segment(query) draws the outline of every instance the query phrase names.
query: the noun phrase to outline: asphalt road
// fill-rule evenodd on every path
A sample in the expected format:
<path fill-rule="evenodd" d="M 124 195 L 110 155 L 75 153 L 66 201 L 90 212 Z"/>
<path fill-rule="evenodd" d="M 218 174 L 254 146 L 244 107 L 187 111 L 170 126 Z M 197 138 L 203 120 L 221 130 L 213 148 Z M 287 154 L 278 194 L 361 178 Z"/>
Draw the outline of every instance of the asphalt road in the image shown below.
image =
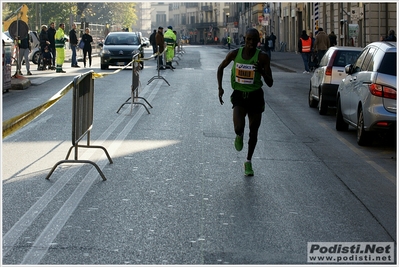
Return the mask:
<path fill-rule="evenodd" d="M 102 150 L 79 148 L 79 159 L 87 159 L 97 163 L 107 179 L 103 181 L 95 168 L 89 164 L 61 164 L 47 181 L 46 176 L 57 162 L 64 159 L 71 144 L 72 93 L 68 93 L 53 106 L 25 127 L 4 139 L 2 144 L 3 248 L 3 265 L 24 264 L 28 265 L 85 264 L 124 265 L 151 264 L 307 264 L 307 242 L 396 242 L 396 145 L 382 139 L 369 148 L 357 147 L 354 128 L 345 133 L 335 132 L 334 110 L 324 117 L 306 104 L 310 77 L 302 73 L 295 54 L 271 56 L 275 63 L 272 68 L 275 84 L 271 89 L 264 85 L 266 104 L 253 161 L 255 176 L 248 178 L 243 175 L 243 166 L 246 156 L 248 129 L 245 134 L 243 151 L 235 152 L 231 106 L 229 102 L 230 72 L 226 69 L 224 74 L 225 104 L 220 106 L 217 95 L 216 69 L 228 50 L 220 47 L 187 46 L 174 71 L 161 71 L 162 78 L 147 84 L 157 73 L 154 60 L 146 60 L 144 70 L 140 72 L 140 95 L 151 103 L 150 114 L 140 105 L 124 105 L 118 115 L 117 110 L 129 98 L 132 70 L 128 69 L 95 80 L 94 121 L 90 139 L 92 145 L 105 146 L 113 161 L 111 165 Z M 68 69 L 64 76 L 47 73 L 32 77 L 32 87 L 23 91 L 13 91 L 3 95 L 3 121 L 43 103 L 58 92 L 78 74 L 90 69 Z M 97 58 L 92 66 L 95 73 L 112 73 L 116 68 L 101 72 Z M 278 60 L 284 61 L 285 68 L 277 67 Z"/>

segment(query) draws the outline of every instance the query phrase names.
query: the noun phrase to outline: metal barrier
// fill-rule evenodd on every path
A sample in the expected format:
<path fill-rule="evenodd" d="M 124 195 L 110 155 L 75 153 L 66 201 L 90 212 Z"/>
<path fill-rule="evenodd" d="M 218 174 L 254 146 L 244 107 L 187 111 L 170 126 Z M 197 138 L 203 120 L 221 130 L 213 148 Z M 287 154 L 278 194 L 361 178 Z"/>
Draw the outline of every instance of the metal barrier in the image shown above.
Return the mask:
<path fill-rule="evenodd" d="M 65 159 L 60 161 L 55 164 L 45 179 L 49 179 L 52 173 L 53 173 L 57 166 L 63 163 L 88 163 L 94 166 L 100 174 L 103 180 L 107 180 L 101 170 L 96 163 L 88 160 L 78 160 L 78 147 L 93 148 L 99 148 L 104 151 L 111 165 L 113 162 L 106 149 L 101 146 L 94 146 L 90 145 L 90 132 L 92 128 L 93 118 L 94 87 L 93 74 L 93 70 L 86 73 L 75 77 L 73 83 L 72 131 L 72 146 L 69 150 Z M 68 160 L 70 154 L 73 148 L 75 148 L 75 160 Z M 87 135 L 87 145 L 79 145 L 79 142 Z"/>
<path fill-rule="evenodd" d="M 133 106 L 134 104 L 138 104 L 143 105 L 148 113 L 149 115 L 150 113 L 148 109 L 143 103 L 139 102 L 137 102 L 137 99 L 142 99 L 152 108 L 151 104 L 144 98 L 138 96 L 138 91 L 140 83 L 139 75 L 140 67 L 140 62 L 139 55 L 141 54 L 136 54 L 133 56 L 132 65 L 132 79 L 131 92 L 131 96 L 121 105 L 117 111 L 118 114 L 120 110 L 125 104 L 131 104 L 131 110 L 129 114 L 129 116 L 132 112 Z"/>
<path fill-rule="evenodd" d="M 165 68 L 166 65 L 160 65 L 160 59 L 159 61 L 160 56 L 164 57 L 163 59 L 163 63 L 166 60 L 164 56 L 165 54 L 166 49 L 161 53 L 159 53 L 159 46 L 157 46 L 157 71 L 158 75 L 153 77 L 148 81 L 147 85 L 151 83 L 153 80 L 158 79 L 163 79 L 170 87 L 170 85 L 166 79 L 162 76 L 160 74 L 160 69 L 161 67 Z"/>

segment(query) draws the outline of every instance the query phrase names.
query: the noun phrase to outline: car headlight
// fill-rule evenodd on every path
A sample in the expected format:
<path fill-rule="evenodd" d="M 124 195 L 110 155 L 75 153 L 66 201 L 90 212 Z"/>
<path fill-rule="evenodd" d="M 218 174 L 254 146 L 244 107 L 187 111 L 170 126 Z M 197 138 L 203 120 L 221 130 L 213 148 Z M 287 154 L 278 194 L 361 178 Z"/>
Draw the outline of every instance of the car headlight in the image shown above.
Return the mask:
<path fill-rule="evenodd" d="M 102 49 L 100 52 L 100 56 L 110 54 L 110 51 L 107 49 Z"/>

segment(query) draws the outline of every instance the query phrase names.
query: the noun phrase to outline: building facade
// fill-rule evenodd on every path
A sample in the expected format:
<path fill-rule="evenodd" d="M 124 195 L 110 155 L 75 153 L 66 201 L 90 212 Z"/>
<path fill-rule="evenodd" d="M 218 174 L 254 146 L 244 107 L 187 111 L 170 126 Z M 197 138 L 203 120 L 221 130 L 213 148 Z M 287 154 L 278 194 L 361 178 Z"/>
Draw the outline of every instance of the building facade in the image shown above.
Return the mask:
<path fill-rule="evenodd" d="M 277 45 L 283 42 L 287 51 L 297 51 L 297 42 L 302 31 L 317 33 L 320 26 L 328 34 L 333 31 L 337 36 L 338 45 L 363 47 L 372 42 L 380 40 L 382 36 L 386 36 L 391 29 L 396 32 L 397 20 L 397 2 L 391 2 L 380 3 L 376 2 L 344 2 L 340 3 L 332 2 L 206 2 L 148 2 L 150 6 L 140 8 L 139 20 L 147 21 L 151 29 L 155 29 L 161 26 L 165 28 L 170 25 L 177 31 L 179 39 L 187 39 L 192 43 L 199 44 L 218 43 L 224 41 L 227 36 L 231 37 L 234 43 L 239 44 L 243 41 L 243 37 L 248 28 L 255 28 L 259 30 L 261 37 L 265 38 L 272 33 L 277 37 Z M 141 32 L 151 32 L 146 25 Z"/>

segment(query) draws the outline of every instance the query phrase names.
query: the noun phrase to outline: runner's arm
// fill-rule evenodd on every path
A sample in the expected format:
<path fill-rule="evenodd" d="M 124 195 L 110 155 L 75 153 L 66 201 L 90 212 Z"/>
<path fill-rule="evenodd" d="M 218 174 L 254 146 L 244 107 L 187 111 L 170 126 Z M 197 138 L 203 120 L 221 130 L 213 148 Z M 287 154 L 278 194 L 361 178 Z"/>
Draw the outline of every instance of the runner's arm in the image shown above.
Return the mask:
<path fill-rule="evenodd" d="M 235 58 L 237 54 L 238 50 L 239 49 L 237 49 L 228 53 L 226 57 L 221 63 L 218 68 L 217 73 L 218 88 L 219 94 L 219 100 L 222 105 L 224 103 L 222 99 L 224 92 L 223 85 L 222 87 L 222 82 L 224 70 Z"/>

